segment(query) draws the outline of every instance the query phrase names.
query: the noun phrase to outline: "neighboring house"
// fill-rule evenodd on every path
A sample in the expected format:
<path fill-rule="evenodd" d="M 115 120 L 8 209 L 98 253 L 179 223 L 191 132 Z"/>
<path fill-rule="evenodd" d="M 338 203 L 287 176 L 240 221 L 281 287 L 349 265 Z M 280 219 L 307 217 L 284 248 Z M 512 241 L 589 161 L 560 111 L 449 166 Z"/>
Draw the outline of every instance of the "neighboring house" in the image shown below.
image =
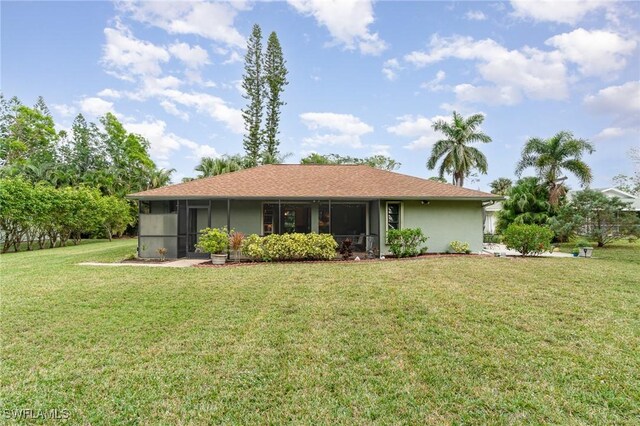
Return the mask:
<path fill-rule="evenodd" d="M 484 222 L 484 234 L 494 234 L 496 233 L 498 218 L 498 214 L 502 209 L 502 201 L 494 201 L 486 204 L 484 208 L 485 217 Z"/>
<path fill-rule="evenodd" d="M 139 256 L 145 258 L 158 257 L 157 249 L 164 246 L 168 251 L 167 257 L 200 257 L 194 247 L 201 229 L 208 227 L 227 227 L 243 233 L 265 235 L 273 233 L 312 232 L 333 234 L 338 241 L 350 237 L 359 250 L 387 254 L 386 231 L 392 228 L 421 228 L 429 238 L 426 244 L 431 252 L 446 252 L 452 240 L 468 242 L 472 251 L 481 251 L 483 238 L 483 202 L 503 198 L 495 195 L 361 165 L 266 165 L 240 171 L 131 194 L 130 198 L 139 200 Z"/>
<path fill-rule="evenodd" d="M 615 197 L 619 198 L 622 202 L 629 203 L 629 210 L 634 211 L 640 213 L 640 197 L 626 192 L 614 187 L 609 188 L 593 188 L 593 190 L 600 191 L 605 195 L 610 198 Z M 569 196 L 570 199 L 570 193 Z"/>
<path fill-rule="evenodd" d="M 636 196 L 613 187 L 609 188 L 593 188 L 593 190 L 601 192 L 608 197 L 617 197 L 622 201 L 630 204 L 629 210 L 634 211 L 640 216 L 640 197 Z M 484 208 L 485 215 L 484 226 L 484 232 L 488 234 L 494 234 L 496 229 L 498 213 L 502 210 L 502 202 L 498 201 L 494 203 L 488 203 Z M 568 200 L 571 200 L 572 192 L 567 193 Z"/>

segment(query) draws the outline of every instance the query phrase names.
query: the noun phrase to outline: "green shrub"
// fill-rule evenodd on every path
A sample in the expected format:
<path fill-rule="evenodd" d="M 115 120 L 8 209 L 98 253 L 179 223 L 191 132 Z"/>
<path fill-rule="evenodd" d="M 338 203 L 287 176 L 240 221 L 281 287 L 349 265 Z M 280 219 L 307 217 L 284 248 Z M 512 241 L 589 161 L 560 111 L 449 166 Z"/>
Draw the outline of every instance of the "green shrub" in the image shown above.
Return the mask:
<path fill-rule="evenodd" d="M 457 241 L 458 240 L 450 242 L 450 246 L 451 248 L 454 253 L 469 253 L 470 251 L 470 247 L 469 243 Z"/>
<path fill-rule="evenodd" d="M 194 246 L 204 252 L 214 254 L 224 254 L 229 248 L 229 235 L 226 228 L 206 228 L 202 230 L 198 243 Z"/>
<path fill-rule="evenodd" d="M 333 237 L 329 234 L 321 234 L 311 233 L 307 234 L 299 233 L 290 233 L 288 234 L 273 234 L 263 237 L 254 234 L 245 238 L 242 247 L 242 253 L 254 260 L 272 261 L 293 260 L 329 260 L 335 258 L 337 244 Z"/>
<path fill-rule="evenodd" d="M 551 241 L 554 235 L 550 229 L 539 225 L 524 225 L 515 223 L 508 226 L 503 235 L 503 240 L 508 249 L 512 249 L 518 251 L 523 256 L 540 254 L 551 250 Z"/>
<path fill-rule="evenodd" d="M 499 234 L 484 234 L 483 242 L 485 243 L 496 244 L 500 244 L 502 241 L 502 236 Z"/>
<path fill-rule="evenodd" d="M 628 242 L 632 244 L 637 242 L 638 241 L 638 237 L 637 237 L 633 235 L 632 235 L 628 237 Z"/>
<path fill-rule="evenodd" d="M 575 246 L 576 248 L 591 247 L 592 245 L 589 241 L 583 238 L 582 238 L 575 240 Z"/>
<path fill-rule="evenodd" d="M 264 255 L 264 251 L 262 247 L 262 237 L 256 234 L 252 234 L 244 238 L 241 246 L 241 250 L 242 254 L 254 260 L 262 260 Z"/>
<path fill-rule="evenodd" d="M 403 257 L 416 256 L 421 253 L 422 245 L 429 238 L 425 236 L 420 228 L 407 228 L 400 230 L 392 229 L 387 232 L 387 243 L 392 254 L 399 258 Z"/>

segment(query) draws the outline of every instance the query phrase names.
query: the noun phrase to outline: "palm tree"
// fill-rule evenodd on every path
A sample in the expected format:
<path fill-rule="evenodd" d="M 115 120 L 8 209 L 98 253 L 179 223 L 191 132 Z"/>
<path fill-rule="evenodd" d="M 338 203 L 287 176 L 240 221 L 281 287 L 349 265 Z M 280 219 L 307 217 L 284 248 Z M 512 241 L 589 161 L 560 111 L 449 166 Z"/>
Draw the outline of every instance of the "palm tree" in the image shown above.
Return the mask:
<path fill-rule="evenodd" d="M 491 188 L 491 193 L 494 194 L 503 196 L 507 194 L 511 188 L 513 183 L 510 179 L 501 177 L 491 182 L 489 185 Z"/>
<path fill-rule="evenodd" d="M 171 175 L 177 170 L 173 169 L 166 169 L 160 168 L 162 169 L 156 169 L 150 172 L 149 181 L 146 189 L 152 189 L 157 188 L 168 185 L 171 180 Z"/>
<path fill-rule="evenodd" d="M 195 168 L 195 171 L 200 172 L 199 178 L 209 177 L 232 172 L 243 169 L 245 165 L 244 159 L 239 155 L 224 155 L 218 158 L 208 157 L 203 157 L 200 162 Z"/>
<path fill-rule="evenodd" d="M 535 168 L 539 178 L 549 189 L 549 201 L 552 206 L 558 206 L 561 197 L 566 193 L 566 188 L 562 182 L 567 178 L 562 176 L 565 169 L 575 175 L 583 188 L 592 181 L 592 173 L 590 168 L 581 158 L 585 152 L 592 154 L 595 149 L 593 145 L 584 139 L 575 139 L 572 133 L 567 131 L 562 131 L 548 139 L 532 138 L 527 141 L 522 151 L 522 157 L 516 168 L 516 175 L 521 176 L 522 172 L 529 167 Z"/>
<path fill-rule="evenodd" d="M 511 223 L 528 224 L 535 224 L 542 225 L 546 223 L 550 214 L 551 208 L 548 198 L 549 195 L 547 187 L 539 185 L 539 180 L 535 177 L 527 177 L 518 181 L 508 192 L 508 198 L 502 203 L 502 209 L 498 215 L 497 232 L 503 232 Z"/>
<path fill-rule="evenodd" d="M 488 143 L 493 139 L 478 130 L 484 119 L 483 114 L 475 114 L 466 118 L 454 111 L 452 123 L 442 120 L 435 121 L 432 126 L 434 130 L 443 133 L 445 138 L 436 142 L 427 163 L 428 169 L 433 170 L 440 160 L 439 176 L 443 177 L 445 173 L 451 173 L 453 178 L 453 185 L 463 186 L 465 178 L 475 169 L 486 175 L 487 170 L 487 160 L 484 154 L 476 148 L 468 145 L 477 142 Z"/>

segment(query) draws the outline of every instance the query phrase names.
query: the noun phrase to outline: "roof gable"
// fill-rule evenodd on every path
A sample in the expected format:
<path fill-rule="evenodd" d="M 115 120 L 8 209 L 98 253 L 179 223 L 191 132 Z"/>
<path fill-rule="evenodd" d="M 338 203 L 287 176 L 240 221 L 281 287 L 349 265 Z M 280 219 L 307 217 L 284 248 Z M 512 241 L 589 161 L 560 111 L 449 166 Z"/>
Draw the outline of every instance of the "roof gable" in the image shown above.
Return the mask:
<path fill-rule="evenodd" d="M 301 198 L 366 199 L 387 198 L 410 199 L 433 198 L 466 199 L 479 199 L 486 200 L 503 198 L 496 195 L 421 178 L 378 169 L 364 165 L 265 165 L 253 168 L 136 193 L 128 195 L 132 198 L 138 199 L 185 198 L 277 198 L 288 199 Z"/>

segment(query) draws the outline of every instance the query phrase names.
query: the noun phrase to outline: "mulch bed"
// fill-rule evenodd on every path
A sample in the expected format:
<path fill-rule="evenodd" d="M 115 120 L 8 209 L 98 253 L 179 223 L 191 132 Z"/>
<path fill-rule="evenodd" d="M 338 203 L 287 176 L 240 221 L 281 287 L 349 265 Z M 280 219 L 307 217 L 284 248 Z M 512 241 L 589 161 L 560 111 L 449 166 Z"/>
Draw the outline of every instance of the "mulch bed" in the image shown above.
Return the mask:
<path fill-rule="evenodd" d="M 248 260 L 236 261 L 229 261 L 222 265 L 214 265 L 210 262 L 194 265 L 194 267 L 201 268 L 217 268 L 228 267 L 253 266 L 263 264 L 312 264 L 335 263 L 352 263 L 356 264 L 362 262 L 404 261 L 419 260 L 429 258 L 440 258 L 464 256 L 471 256 L 480 257 L 483 255 L 475 254 L 468 254 L 428 253 L 414 257 L 398 258 L 391 256 L 385 256 L 385 259 L 372 258 L 372 259 L 362 258 L 356 261 L 353 258 L 347 261 L 337 257 L 331 260 L 298 260 L 276 261 L 269 262 L 263 261 L 252 261 Z"/>

